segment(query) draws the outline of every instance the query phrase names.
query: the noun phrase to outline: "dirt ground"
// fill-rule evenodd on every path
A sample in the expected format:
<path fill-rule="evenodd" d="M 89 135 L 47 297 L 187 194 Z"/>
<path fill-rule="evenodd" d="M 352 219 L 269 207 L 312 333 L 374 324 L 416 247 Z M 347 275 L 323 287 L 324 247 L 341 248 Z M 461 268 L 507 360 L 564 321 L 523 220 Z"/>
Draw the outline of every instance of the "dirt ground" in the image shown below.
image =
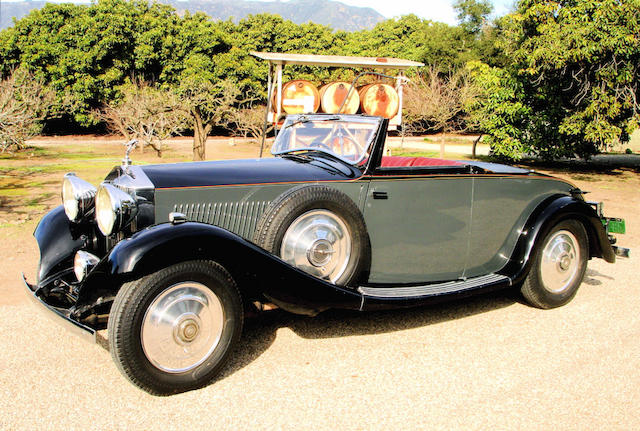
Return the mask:
<path fill-rule="evenodd" d="M 640 162 L 631 155 L 622 169 L 619 164 L 532 166 L 539 170 L 566 178 L 589 193 L 588 199 L 604 202 L 606 215 L 626 218 L 628 234 L 619 236 L 619 245 L 632 248 L 632 257 L 612 265 L 600 260 L 590 261 L 586 279 L 574 300 L 565 307 L 544 311 L 525 306 L 516 292 L 505 291 L 452 303 L 409 310 L 363 314 L 334 311 L 310 319 L 274 310 L 248 322 L 238 351 L 217 382 L 204 389 L 166 398 L 154 398 L 130 385 L 118 372 L 106 350 L 87 343 L 54 324 L 24 298 L 19 273 L 23 271 L 33 280 L 39 255 L 31 234 L 40 216 L 58 201 L 59 174 L 45 170 L 24 172 L 42 193 L 51 193 L 29 207 L 7 197 L 0 211 L 0 306 L 0 429 L 264 429 L 487 429 L 638 429 L 640 425 L 640 342 L 640 278 L 637 271 L 640 244 Z M 80 156 L 68 165 L 97 182 L 122 155 L 118 140 L 99 144 L 105 159 L 88 162 Z M 230 147 L 228 139 L 212 140 L 210 153 L 220 158 L 257 157 L 258 146 L 242 143 Z M 13 162 L 0 160 L 5 182 L 25 179 L 17 169 L 47 161 L 27 159 Z M 187 160 L 189 142 L 181 139 L 162 161 Z M 133 160 L 155 163 L 154 155 L 134 153 Z M 59 145 L 59 141 L 46 139 L 34 142 L 39 146 Z M 92 140 L 81 145 L 95 146 Z"/>

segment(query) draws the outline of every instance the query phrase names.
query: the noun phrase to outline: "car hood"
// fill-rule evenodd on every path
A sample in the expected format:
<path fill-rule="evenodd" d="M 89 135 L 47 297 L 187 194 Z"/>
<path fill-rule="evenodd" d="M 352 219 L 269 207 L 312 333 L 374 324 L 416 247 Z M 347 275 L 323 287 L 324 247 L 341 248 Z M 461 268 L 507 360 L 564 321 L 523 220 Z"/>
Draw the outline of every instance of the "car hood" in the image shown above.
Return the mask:
<path fill-rule="evenodd" d="M 156 188 L 174 188 L 228 185 L 278 183 L 285 182 L 297 182 L 352 179 L 359 177 L 362 173 L 356 168 L 330 158 L 318 157 L 310 158 L 297 156 L 293 157 L 284 156 L 272 158 L 193 162 L 142 166 L 142 169 Z"/>

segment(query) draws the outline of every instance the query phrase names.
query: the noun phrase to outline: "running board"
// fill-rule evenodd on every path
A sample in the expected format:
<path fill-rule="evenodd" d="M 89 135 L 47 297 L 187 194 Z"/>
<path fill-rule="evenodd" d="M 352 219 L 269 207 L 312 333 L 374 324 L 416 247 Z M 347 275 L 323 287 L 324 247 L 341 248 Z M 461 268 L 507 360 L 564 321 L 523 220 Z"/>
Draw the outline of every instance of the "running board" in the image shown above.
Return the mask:
<path fill-rule="evenodd" d="M 463 291 L 474 289 L 491 285 L 506 283 L 510 286 L 511 282 L 509 277 L 498 274 L 489 274 L 483 276 L 471 278 L 463 281 L 454 281 L 407 287 L 383 287 L 361 286 L 357 288 L 358 292 L 367 297 L 384 298 L 390 299 L 397 298 L 414 298 L 435 296 Z"/>

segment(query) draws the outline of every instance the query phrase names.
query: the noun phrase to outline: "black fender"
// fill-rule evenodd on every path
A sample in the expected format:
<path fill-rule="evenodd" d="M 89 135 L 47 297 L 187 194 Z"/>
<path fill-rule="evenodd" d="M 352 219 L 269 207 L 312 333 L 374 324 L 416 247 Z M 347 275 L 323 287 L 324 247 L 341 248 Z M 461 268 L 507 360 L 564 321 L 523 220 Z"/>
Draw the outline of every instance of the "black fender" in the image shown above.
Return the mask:
<path fill-rule="evenodd" d="M 84 302 L 89 302 L 90 290 L 99 285 L 111 285 L 116 289 L 125 281 L 138 278 L 179 262 L 201 259 L 215 261 L 225 267 L 234 278 L 246 300 L 259 300 L 265 297 L 289 311 L 304 314 L 314 314 L 330 308 L 359 309 L 361 302 L 361 295 L 352 290 L 340 287 L 314 277 L 286 263 L 277 257 L 237 235 L 217 226 L 196 222 L 185 222 L 177 224 L 166 223 L 153 226 L 138 232 L 130 238 L 120 241 L 87 277 L 80 295 Z"/>
<path fill-rule="evenodd" d="M 562 195 L 554 195 L 541 203 L 532 213 L 526 223 L 518 240 L 510 261 L 499 273 L 510 276 L 514 284 L 522 281 L 528 273 L 532 263 L 532 258 L 541 245 L 541 241 L 556 224 L 567 219 L 575 219 L 582 223 L 587 233 L 588 239 L 589 258 L 594 257 L 599 257 L 610 263 L 615 263 L 615 254 L 609 240 L 605 229 L 600 218 L 593 207 L 583 200 L 572 196 Z"/>
<path fill-rule="evenodd" d="M 49 278 L 63 271 L 73 267 L 73 261 L 76 251 L 80 250 L 86 243 L 87 238 L 83 228 L 79 225 L 71 222 L 65 214 L 63 206 L 59 206 L 48 212 L 41 220 L 37 226 L 33 234 L 38 244 L 40 252 L 40 260 L 37 278 L 38 283 L 44 282 Z"/>

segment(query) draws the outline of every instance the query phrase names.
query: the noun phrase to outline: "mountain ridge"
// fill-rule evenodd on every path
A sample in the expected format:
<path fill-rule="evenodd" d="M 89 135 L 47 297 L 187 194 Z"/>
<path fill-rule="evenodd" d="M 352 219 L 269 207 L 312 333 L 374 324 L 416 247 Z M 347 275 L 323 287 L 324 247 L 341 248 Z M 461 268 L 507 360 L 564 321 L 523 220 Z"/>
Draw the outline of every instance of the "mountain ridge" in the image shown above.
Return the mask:
<path fill-rule="evenodd" d="M 235 0 L 160 0 L 160 2 L 171 5 L 181 14 L 187 11 L 192 12 L 204 12 L 214 19 L 225 20 L 231 18 L 236 21 L 244 18 L 249 15 L 263 13 L 270 13 L 280 15 L 283 19 L 292 21 L 298 24 L 309 22 L 330 26 L 335 30 L 355 31 L 372 28 L 379 22 L 386 18 L 370 7 L 362 7 L 350 6 L 335 0 L 293 0 L 285 2 L 281 1 Z M 0 20 L 0 31 L 14 24 L 12 18 L 20 19 L 28 14 L 31 10 L 43 7 L 46 1 L 21 1 L 19 2 L 0 2 L 1 15 Z"/>

